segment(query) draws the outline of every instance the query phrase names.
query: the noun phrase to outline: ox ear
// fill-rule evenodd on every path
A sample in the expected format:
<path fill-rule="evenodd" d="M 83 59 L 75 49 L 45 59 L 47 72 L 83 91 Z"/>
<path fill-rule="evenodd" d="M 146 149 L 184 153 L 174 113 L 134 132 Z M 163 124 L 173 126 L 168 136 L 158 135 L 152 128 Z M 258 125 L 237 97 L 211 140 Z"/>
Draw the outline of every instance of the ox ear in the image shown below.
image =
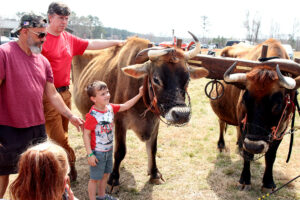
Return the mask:
<path fill-rule="evenodd" d="M 206 69 L 202 67 L 195 67 L 189 66 L 188 68 L 190 75 L 191 78 L 193 79 L 197 79 L 205 77 L 209 74 L 209 71 Z"/>
<path fill-rule="evenodd" d="M 137 64 L 129 66 L 122 68 L 122 71 L 127 75 L 135 78 L 139 78 L 146 75 L 147 73 L 148 75 L 148 64 L 147 62 L 143 64 Z"/>

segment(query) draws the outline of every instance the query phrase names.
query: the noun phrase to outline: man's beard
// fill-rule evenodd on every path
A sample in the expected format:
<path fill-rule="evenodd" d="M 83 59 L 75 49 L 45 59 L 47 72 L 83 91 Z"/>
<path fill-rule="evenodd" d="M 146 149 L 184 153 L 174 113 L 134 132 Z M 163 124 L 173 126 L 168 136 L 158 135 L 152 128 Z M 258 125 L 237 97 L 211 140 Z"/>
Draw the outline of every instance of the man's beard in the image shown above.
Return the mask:
<path fill-rule="evenodd" d="M 29 46 L 30 49 L 32 53 L 36 54 L 40 54 L 42 50 L 42 46 L 38 47 L 38 46 L 31 45 L 33 46 Z"/>
<path fill-rule="evenodd" d="M 36 54 L 40 54 L 42 51 L 42 47 L 43 41 L 39 42 L 34 42 L 34 39 L 33 41 L 32 37 L 29 36 L 27 40 L 27 43 L 32 53 Z"/>

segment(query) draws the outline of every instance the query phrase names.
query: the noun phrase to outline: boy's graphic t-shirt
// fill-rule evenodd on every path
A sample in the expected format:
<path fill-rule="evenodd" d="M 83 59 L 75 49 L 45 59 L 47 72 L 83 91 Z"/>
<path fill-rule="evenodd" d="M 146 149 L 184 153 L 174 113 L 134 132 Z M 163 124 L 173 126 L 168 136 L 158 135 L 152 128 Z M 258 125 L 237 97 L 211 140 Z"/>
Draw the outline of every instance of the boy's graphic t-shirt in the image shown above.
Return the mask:
<path fill-rule="evenodd" d="M 91 149 L 97 151 L 106 152 L 112 150 L 113 146 L 114 128 L 114 124 L 113 122 L 114 118 L 114 114 L 118 112 L 120 108 L 120 105 L 114 104 L 110 104 L 106 106 L 106 110 L 104 111 L 97 110 L 93 105 L 89 112 L 89 113 L 86 114 L 86 121 L 84 127 L 89 130 L 91 130 Z"/>

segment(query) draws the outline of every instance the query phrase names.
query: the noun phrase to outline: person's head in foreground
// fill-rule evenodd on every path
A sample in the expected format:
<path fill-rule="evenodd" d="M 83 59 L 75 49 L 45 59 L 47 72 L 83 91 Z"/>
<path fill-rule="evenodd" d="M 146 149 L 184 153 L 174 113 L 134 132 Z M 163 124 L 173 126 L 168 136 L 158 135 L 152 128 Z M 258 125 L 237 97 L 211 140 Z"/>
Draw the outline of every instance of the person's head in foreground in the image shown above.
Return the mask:
<path fill-rule="evenodd" d="M 63 148 L 50 141 L 45 142 L 29 148 L 21 155 L 18 166 L 19 166 L 19 172 L 18 176 L 15 181 L 11 184 L 10 189 L 10 195 L 12 200 L 61 200 L 65 190 L 67 182 L 69 170 L 69 165 L 67 155 Z"/>

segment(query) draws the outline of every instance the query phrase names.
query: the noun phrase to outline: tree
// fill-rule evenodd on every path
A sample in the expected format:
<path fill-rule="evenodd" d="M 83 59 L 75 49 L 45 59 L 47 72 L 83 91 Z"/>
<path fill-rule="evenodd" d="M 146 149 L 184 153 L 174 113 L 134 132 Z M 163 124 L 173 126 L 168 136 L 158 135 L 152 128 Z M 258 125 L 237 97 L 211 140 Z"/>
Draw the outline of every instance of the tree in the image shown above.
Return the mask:
<path fill-rule="evenodd" d="M 248 10 L 246 14 L 246 18 L 244 22 L 244 26 L 246 29 L 247 30 L 246 39 L 250 41 L 251 42 L 256 42 L 258 41 L 258 37 L 260 32 L 261 24 L 261 17 L 257 13 L 251 18 L 249 10 Z"/>
<path fill-rule="evenodd" d="M 101 34 L 102 36 L 104 32 L 103 27 L 101 22 L 97 16 L 87 15 L 89 16 L 77 16 L 75 12 L 72 12 L 69 18 L 69 26 L 72 30 L 73 29 L 75 35 L 76 35 L 83 38 L 90 38 L 88 39 L 95 38 L 101 38 Z"/>
<path fill-rule="evenodd" d="M 300 31 L 300 24 L 296 18 L 295 17 L 293 24 L 292 30 L 288 37 L 288 43 L 294 48 L 296 48 L 296 37 L 295 39 L 296 34 Z"/>
<path fill-rule="evenodd" d="M 208 17 L 206 16 L 201 16 L 201 27 L 203 34 L 202 38 L 202 42 L 203 42 L 207 43 L 206 39 L 206 35 L 208 31 L 209 21 L 208 22 Z"/>
<path fill-rule="evenodd" d="M 270 38 L 275 38 L 280 39 L 280 27 L 279 23 L 275 22 L 273 20 L 271 21 L 270 32 Z"/>
<path fill-rule="evenodd" d="M 222 36 L 218 36 L 217 38 L 213 38 L 211 42 L 212 42 L 212 43 L 217 45 L 217 48 L 223 48 L 225 46 L 226 42 L 226 38 L 225 38 Z"/>

